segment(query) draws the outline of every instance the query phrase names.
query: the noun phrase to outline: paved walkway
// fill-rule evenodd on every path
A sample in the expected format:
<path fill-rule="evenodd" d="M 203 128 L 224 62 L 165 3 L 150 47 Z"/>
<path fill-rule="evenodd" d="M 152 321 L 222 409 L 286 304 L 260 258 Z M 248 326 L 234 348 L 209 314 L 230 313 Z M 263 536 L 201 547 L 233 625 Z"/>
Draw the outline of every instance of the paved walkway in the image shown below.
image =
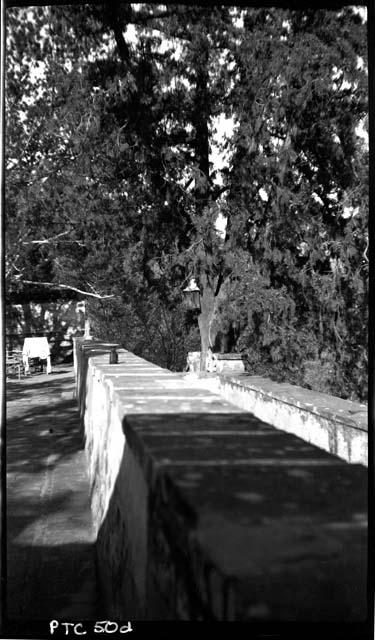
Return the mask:
<path fill-rule="evenodd" d="M 95 561 L 94 535 L 89 504 L 89 486 L 86 470 L 85 455 L 79 433 L 78 413 L 73 395 L 74 381 L 73 369 L 69 366 L 58 366 L 51 375 L 35 374 L 25 379 L 7 381 L 7 550 L 8 565 L 7 598 L 9 620 L 93 620 L 102 614 L 97 589 Z"/>

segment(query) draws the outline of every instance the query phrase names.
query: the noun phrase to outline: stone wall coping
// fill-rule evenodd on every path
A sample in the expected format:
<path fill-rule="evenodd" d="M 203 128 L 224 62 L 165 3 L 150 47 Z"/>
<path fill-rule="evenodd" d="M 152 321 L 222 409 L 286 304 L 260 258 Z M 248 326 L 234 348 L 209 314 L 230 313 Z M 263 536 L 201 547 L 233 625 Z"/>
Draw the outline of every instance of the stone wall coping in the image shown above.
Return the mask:
<path fill-rule="evenodd" d="M 271 379 L 246 373 L 223 372 L 219 374 L 212 374 L 208 377 L 233 383 L 241 387 L 250 389 L 261 394 L 311 413 L 362 431 L 368 431 L 368 412 L 367 405 L 347 400 L 327 394 L 310 390 L 296 385 L 272 381 Z M 161 374 L 172 376 L 177 378 L 184 379 L 187 384 L 192 383 L 194 387 L 200 381 L 189 380 L 189 376 L 172 372 L 153 363 L 131 354 L 131 363 L 140 367 L 139 374 L 146 366 L 150 371 L 154 370 Z M 121 376 L 121 361 L 116 365 L 108 365 L 102 353 L 101 366 L 105 365 L 105 375 Z M 94 358 L 101 358 L 96 350 L 105 349 L 105 343 L 98 344 L 94 342 L 91 347 Z M 130 354 L 125 350 L 121 348 L 117 352 L 123 356 L 119 359 L 129 358 Z M 224 356 L 236 356 L 231 359 L 238 359 L 239 354 L 217 354 Z M 219 393 L 213 388 L 209 389 L 214 393 Z M 85 344 L 88 348 L 90 348 L 90 344 Z"/>
<path fill-rule="evenodd" d="M 226 372 L 218 375 L 225 382 L 229 381 L 241 387 L 250 389 L 261 394 L 299 408 L 303 410 L 335 421 L 362 431 L 368 431 L 368 420 L 367 405 L 340 398 L 323 393 L 314 391 L 293 384 L 275 382 L 270 379 L 245 373 L 238 374 Z"/>
<path fill-rule="evenodd" d="M 145 477 L 151 502 L 158 505 L 154 520 L 178 557 L 186 562 L 189 580 L 197 591 L 201 589 L 203 605 L 211 608 L 214 619 L 256 620 L 261 606 L 261 617 L 277 619 L 278 613 L 286 619 L 298 615 L 306 619 L 345 614 L 348 620 L 363 618 L 365 587 L 363 553 L 366 525 L 366 473 L 360 465 L 351 465 L 289 433 L 277 429 L 244 410 L 238 408 L 213 392 L 203 399 L 192 393 L 198 386 L 181 374 L 175 374 L 121 349 L 118 364 L 108 364 L 106 355 L 94 351 L 89 356 L 88 372 L 110 389 L 108 396 L 120 421 L 130 450 L 139 463 Z M 227 584 L 233 592 L 233 613 L 227 611 Z M 334 595 L 332 603 L 320 598 L 329 588 Z M 180 391 L 190 392 L 184 407 L 178 396 Z M 237 383 L 242 376 L 223 376 Z M 181 571 L 180 564 L 176 563 L 175 572 Z"/>

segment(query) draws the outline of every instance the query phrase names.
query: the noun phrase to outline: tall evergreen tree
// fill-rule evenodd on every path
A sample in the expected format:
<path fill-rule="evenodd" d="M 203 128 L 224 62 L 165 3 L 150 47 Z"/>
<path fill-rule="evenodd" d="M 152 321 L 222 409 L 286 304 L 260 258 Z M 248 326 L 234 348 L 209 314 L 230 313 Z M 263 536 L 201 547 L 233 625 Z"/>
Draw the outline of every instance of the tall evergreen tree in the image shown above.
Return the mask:
<path fill-rule="evenodd" d="M 233 347 L 277 363 L 294 360 L 296 367 L 303 359 L 304 338 L 312 335 L 308 356 L 327 345 L 335 352 L 342 371 L 356 363 L 363 372 L 365 336 L 362 319 L 366 308 L 367 266 L 366 256 L 366 152 L 355 130 L 367 111 L 365 25 L 352 7 L 336 11 L 299 11 L 115 3 L 102 6 L 64 7 L 8 10 L 7 131 L 7 225 L 9 294 L 41 282 L 79 290 L 97 302 L 96 315 L 103 306 L 119 318 L 133 316 L 135 325 L 150 329 L 150 318 L 167 317 L 160 353 L 177 329 L 173 317 L 182 318 L 181 289 L 195 276 L 201 291 L 200 329 L 202 364 L 218 330 L 230 331 Z M 229 159 L 219 186 L 212 162 L 216 116 L 232 116 L 235 130 L 221 144 Z M 228 221 L 225 238 L 217 234 L 215 224 L 219 214 Z M 31 77 L 37 63 L 40 68 L 39 80 Z"/>

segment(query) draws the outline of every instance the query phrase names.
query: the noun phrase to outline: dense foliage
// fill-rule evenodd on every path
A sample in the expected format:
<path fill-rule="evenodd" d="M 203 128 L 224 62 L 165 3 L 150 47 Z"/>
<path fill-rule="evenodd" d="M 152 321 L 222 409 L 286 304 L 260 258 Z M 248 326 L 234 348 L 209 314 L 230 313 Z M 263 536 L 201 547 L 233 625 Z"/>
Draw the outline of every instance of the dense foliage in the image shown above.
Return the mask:
<path fill-rule="evenodd" d="M 174 370 L 182 370 L 188 350 L 209 349 L 236 350 L 248 355 L 249 370 L 345 397 L 366 399 L 367 257 L 367 147 L 357 132 L 367 113 L 366 34 L 364 20 L 355 9 L 299 11 L 220 7 L 111 4 L 98 6 L 16 9 L 8 10 L 7 113 L 7 270 L 9 299 L 40 287 L 67 287 L 89 298 L 94 329 L 105 337 L 122 341 L 125 347 Z M 181 291 L 193 276 L 201 289 L 201 310 L 198 316 L 184 307 Z M 218 218 L 226 221 L 226 234 L 218 234 L 215 225 Z M 228 127 L 218 140 L 216 131 L 223 116 Z M 216 153 L 223 163 L 212 162 Z"/>

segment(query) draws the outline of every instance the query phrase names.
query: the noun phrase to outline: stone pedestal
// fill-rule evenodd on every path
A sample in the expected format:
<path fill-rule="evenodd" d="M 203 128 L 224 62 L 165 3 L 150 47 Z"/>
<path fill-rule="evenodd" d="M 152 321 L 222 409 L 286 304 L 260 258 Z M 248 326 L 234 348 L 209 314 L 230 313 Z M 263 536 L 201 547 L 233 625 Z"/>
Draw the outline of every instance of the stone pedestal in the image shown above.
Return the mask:
<path fill-rule="evenodd" d="M 220 353 L 220 354 L 209 352 L 207 357 L 206 370 L 211 373 L 215 372 L 220 373 L 227 371 L 239 373 L 245 372 L 245 368 L 243 358 L 240 354 L 232 353 Z M 199 372 L 200 368 L 200 351 L 193 352 L 189 352 L 187 359 L 187 370 L 190 372 Z"/>
<path fill-rule="evenodd" d="M 239 373 L 245 372 L 244 360 L 241 354 L 233 353 L 224 353 L 220 354 L 214 354 L 217 360 L 216 365 L 216 372 L 220 373 L 228 371 Z"/>
<path fill-rule="evenodd" d="M 200 368 L 200 351 L 195 351 L 191 352 L 188 352 L 187 361 L 187 369 L 189 372 L 193 372 L 195 373 L 199 372 Z"/>

